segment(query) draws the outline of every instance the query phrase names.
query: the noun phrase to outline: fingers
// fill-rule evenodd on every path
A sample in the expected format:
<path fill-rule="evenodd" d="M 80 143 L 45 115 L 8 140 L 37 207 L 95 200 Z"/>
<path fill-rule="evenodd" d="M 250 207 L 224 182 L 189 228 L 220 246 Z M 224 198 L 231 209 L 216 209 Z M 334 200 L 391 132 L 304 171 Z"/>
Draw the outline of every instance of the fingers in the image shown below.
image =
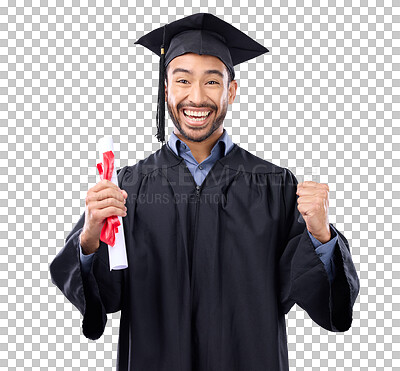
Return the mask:
<path fill-rule="evenodd" d="M 110 206 L 102 209 L 96 208 L 91 210 L 91 216 L 99 223 L 103 223 L 104 220 L 109 217 L 114 216 L 126 216 L 127 213 L 126 210 L 122 210 L 121 208 L 112 206 Z"/>
<path fill-rule="evenodd" d="M 320 198 L 321 199 L 329 199 L 329 193 L 328 191 L 324 189 L 320 190 L 303 190 L 301 189 L 296 192 L 296 193 L 299 197 L 299 199 L 304 199 L 302 200 L 306 201 L 310 199 L 316 199 Z"/>
<path fill-rule="evenodd" d="M 325 197 L 329 197 L 329 187 L 327 190 L 327 187 L 323 186 L 324 187 L 318 186 L 312 186 L 308 185 L 310 186 L 298 186 L 296 193 L 297 195 L 306 196 L 304 195 L 311 196 L 313 195 L 318 196 Z"/>
<path fill-rule="evenodd" d="M 118 189 L 112 188 L 106 188 L 96 192 L 88 192 L 86 199 L 87 203 L 95 201 L 100 201 L 109 198 L 114 198 L 119 201 L 123 203 L 125 199 L 121 191 L 116 190 Z"/>
<path fill-rule="evenodd" d="M 86 205 L 94 201 L 100 201 L 109 198 L 114 198 L 124 203 L 128 195 L 126 191 L 122 190 L 110 181 L 102 181 L 98 183 L 87 192 L 86 201 Z"/>
<path fill-rule="evenodd" d="M 111 198 L 106 198 L 102 200 L 96 202 L 96 208 L 99 209 L 103 209 L 109 207 L 116 207 L 121 209 L 122 210 L 126 210 L 126 207 L 124 201 L 120 202 L 122 201 L 109 197 Z"/>
<path fill-rule="evenodd" d="M 95 185 L 90 190 L 94 192 L 97 192 L 106 188 L 110 188 L 108 187 L 115 188 L 116 190 L 120 190 L 120 188 L 112 182 L 108 180 L 104 179 L 100 181 Z"/>
<path fill-rule="evenodd" d="M 87 192 L 98 192 L 108 188 L 111 188 L 116 190 L 120 192 L 124 195 L 125 199 L 128 196 L 126 191 L 124 191 L 117 186 L 117 185 L 110 181 L 105 179 L 104 179 L 100 181 Z"/>
<path fill-rule="evenodd" d="M 88 215 L 89 219 L 94 219 L 98 223 L 104 221 L 105 218 L 115 215 L 120 216 L 125 216 L 127 209 L 125 205 L 126 203 L 126 199 L 128 195 L 126 191 L 121 189 L 111 181 L 103 179 L 90 189 L 87 193 L 86 200 L 86 204 L 88 211 Z"/>
<path fill-rule="evenodd" d="M 325 189 L 329 191 L 329 187 L 328 184 L 315 182 L 313 181 L 304 181 L 302 182 L 297 184 L 297 188 L 300 188 L 307 189 L 312 187 L 317 188 Z"/>
<path fill-rule="evenodd" d="M 87 241 L 98 241 L 100 237 L 101 231 L 104 225 L 104 221 L 109 217 L 115 216 L 119 216 L 123 217 L 127 215 L 127 209 L 125 205 L 126 201 L 128 195 L 126 191 L 122 190 L 112 182 L 104 179 L 88 190 L 86 197 L 85 220 L 84 228 L 85 230 L 85 236 L 87 236 Z M 86 251 L 95 251 L 95 248 Z"/>

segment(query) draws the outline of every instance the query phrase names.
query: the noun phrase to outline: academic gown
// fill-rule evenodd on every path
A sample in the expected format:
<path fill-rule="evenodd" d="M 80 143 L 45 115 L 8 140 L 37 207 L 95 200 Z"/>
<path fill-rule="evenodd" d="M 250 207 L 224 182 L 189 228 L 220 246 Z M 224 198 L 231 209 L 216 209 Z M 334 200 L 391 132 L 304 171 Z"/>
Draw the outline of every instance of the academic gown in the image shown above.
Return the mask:
<path fill-rule="evenodd" d="M 297 179 L 290 170 L 273 164 L 250 153 L 236 144 L 227 155 L 217 160 L 201 185 L 196 184 L 183 159 L 177 156 L 166 143 L 159 150 L 132 166 L 126 166 L 118 170 L 119 187 L 127 192 L 127 215 L 123 220 L 128 262 L 127 270 L 109 270 L 108 246 L 103 241 L 96 252 L 86 282 L 81 278 L 79 238 L 85 219 L 84 213 L 67 237 L 65 245 L 50 264 L 51 280 L 83 315 L 83 334 L 94 341 L 103 334 L 108 314 L 121 310 L 117 364 L 117 370 L 156 371 L 289 371 L 285 316 L 296 302 L 316 323 L 328 331 L 346 331 L 351 327 L 353 307 L 359 291 L 359 281 L 346 238 L 339 231 L 333 257 L 336 269 L 335 280 L 331 283 L 307 231 L 305 222 L 297 208 Z"/>

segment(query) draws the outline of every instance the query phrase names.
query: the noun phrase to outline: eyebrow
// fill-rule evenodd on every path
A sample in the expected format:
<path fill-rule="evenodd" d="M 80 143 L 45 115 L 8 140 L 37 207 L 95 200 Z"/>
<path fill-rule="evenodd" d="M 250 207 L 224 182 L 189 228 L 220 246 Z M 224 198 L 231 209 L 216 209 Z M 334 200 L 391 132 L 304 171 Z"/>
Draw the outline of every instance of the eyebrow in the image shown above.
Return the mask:
<path fill-rule="evenodd" d="M 177 73 L 185 73 L 192 74 L 194 73 L 190 70 L 189 70 L 182 68 L 175 68 L 172 73 L 173 75 Z M 205 74 L 209 75 L 210 74 L 215 74 L 223 78 L 224 76 L 219 70 L 215 70 L 215 69 L 213 70 L 207 70 L 206 69 Z"/>

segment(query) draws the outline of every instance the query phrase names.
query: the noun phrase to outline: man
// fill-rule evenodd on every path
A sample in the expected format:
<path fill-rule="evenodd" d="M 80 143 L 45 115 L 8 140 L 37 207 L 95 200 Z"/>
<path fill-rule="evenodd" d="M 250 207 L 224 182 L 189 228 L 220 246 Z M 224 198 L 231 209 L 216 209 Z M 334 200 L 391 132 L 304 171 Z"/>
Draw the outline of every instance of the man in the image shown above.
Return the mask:
<path fill-rule="evenodd" d="M 66 239 L 66 243 L 50 266 L 52 280 L 83 315 L 83 334 L 94 340 L 102 335 L 108 314 L 121 310 L 118 362 L 118 370 L 230 370 L 288 370 L 288 360 L 285 316 L 295 303 L 304 309 L 317 324 L 330 331 L 346 331 L 351 327 L 353 306 L 359 291 L 359 281 L 351 256 L 348 241 L 328 220 L 328 185 L 314 182 L 298 183 L 292 172 L 255 156 L 233 143 L 223 125 L 228 105 L 234 103 L 237 87 L 232 66 L 269 51 L 235 28 L 211 14 L 198 13 L 155 30 L 136 41 L 160 55 L 160 79 L 157 138 L 164 142 L 164 100 L 175 127 L 167 143 L 152 155 L 132 166 L 126 166 L 118 171 L 119 188 L 108 181 L 101 181 L 88 191 L 85 212 Z M 107 244 L 98 239 L 105 217 L 123 215 L 128 261 L 128 269 L 109 271 Z"/>

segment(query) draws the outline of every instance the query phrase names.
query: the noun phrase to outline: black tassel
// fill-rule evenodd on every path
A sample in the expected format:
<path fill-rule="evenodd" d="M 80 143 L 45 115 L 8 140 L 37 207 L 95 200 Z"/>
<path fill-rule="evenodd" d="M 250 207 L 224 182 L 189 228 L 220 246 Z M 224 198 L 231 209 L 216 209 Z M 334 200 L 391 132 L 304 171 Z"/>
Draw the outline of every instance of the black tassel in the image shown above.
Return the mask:
<path fill-rule="evenodd" d="M 157 113 L 156 117 L 157 125 L 157 132 L 156 136 L 158 140 L 163 143 L 165 142 L 165 84 L 165 69 L 164 65 L 165 61 L 165 52 L 164 48 L 165 38 L 165 26 L 164 24 L 163 43 L 161 46 L 161 52 L 159 70 L 159 87 L 158 94 Z"/>

